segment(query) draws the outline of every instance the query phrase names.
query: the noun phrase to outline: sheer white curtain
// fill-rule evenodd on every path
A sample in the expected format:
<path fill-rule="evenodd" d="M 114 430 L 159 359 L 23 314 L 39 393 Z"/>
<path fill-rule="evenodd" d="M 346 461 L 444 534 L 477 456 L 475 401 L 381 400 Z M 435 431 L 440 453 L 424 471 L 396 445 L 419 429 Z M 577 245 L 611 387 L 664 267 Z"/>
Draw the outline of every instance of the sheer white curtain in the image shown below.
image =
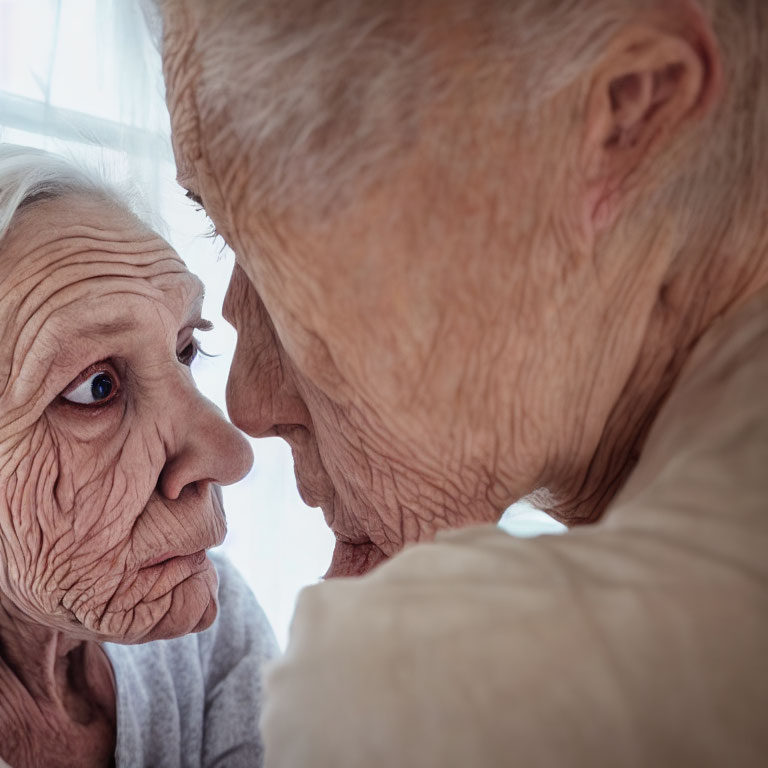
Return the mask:
<path fill-rule="evenodd" d="M 210 227 L 204 215 L 188 201 L 176 183 L 170 143 L 168 118 L 163 99 L 159 58 L 148 35 L 137 2 L 121 0 L 0 0 L 0 141 L 39 147 L 100 168 L 113 180 L 128 180 L 142 199 L 142 205 L 158 219 L 167 238 L 206 285 L 205 316 L 214 322 L 215 330 L 203 336 L 204 349 L 218 356 L 197 362 L 193 371 L 200 388 L 225 411 L 224 385 L 236 336 L 219 314 L 233 262 L 232 253 L 206 235 Z M 223 548 L 246 577 L 273 624 L 280 643 L 284 643 L 297 591 L 322 576 L 330 561 L 332 539 L 319 510 L 305 507 L 296 492 L 290 451 L 284 442 L 276 438 L 254 441 L 255 467 L 242 483 L 223 490 L 230 531 Z"/>

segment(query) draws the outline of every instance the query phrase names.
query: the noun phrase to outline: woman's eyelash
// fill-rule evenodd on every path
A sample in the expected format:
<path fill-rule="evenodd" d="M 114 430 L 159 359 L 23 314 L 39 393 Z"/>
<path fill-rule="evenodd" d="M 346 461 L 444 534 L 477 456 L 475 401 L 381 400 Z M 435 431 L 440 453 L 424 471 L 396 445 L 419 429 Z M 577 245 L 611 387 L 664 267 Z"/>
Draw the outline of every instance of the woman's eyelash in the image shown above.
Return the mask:
<path fill-rule="evenodd" d="M 193 340 L 195 344 L 197 354 L 201 355 L 207 358 L 212 358 L 217 357 L 217 354 L 208 352 L 203 348 L 200 342 L 196 337 Z"/>
<path fill-rule="evenodd" d="M 193 336 L 189 342 L 177 355 L 178 358 L 181 363 L 188 366 L 192 364 L 198 355 L 208 358 L 212 358 L 217 356 L 216 354 L 208 352 L 202 348 L 200 341 L 197 337 Z M 202 329 L 206 331 L 211 329 Z"/>

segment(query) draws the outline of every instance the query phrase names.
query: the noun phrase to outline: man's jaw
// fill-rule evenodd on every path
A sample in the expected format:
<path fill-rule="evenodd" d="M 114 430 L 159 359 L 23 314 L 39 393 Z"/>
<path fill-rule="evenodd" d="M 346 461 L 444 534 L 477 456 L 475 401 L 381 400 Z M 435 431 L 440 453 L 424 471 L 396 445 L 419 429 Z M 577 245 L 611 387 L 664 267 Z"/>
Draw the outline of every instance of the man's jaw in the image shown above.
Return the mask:
<path fill-rule="evenodd" d="M 324 578 L 331 578 L 349 576 L 360 576 L 371 570 L 381 562 L 387 559 L 387 555 L 377 546 L 370 541 L 353 543 L 337 538 L 334 548 L 330 566 Z"/>
<path fill-rule="evenodd" d="M 294 462 L 294 470 L 299 494 L 306 505 L 314 508 L 321 507 L 327 525 L 334 531 L 336 538 L 331 564 L 324 577 L 329 578 L 363 575 L 388 557 L 381 548 L 368 539 L 361 530 L 351 531 L 343 522 L 344 515 L 338 514 L 341 503 L 334 486 L 323 465 L 315 443 L 316 462 L 310 463 L 311 471 L 303 460 L 305 456 L 301 454 L 296 444 L 288 437 L 295 439 L 295 431 L 283 436 L 291 446 Z M 339 525 L 348 529 L 343 533 L 336 530 Z M 313 482 L 306 482 L 309 477 Z"/>

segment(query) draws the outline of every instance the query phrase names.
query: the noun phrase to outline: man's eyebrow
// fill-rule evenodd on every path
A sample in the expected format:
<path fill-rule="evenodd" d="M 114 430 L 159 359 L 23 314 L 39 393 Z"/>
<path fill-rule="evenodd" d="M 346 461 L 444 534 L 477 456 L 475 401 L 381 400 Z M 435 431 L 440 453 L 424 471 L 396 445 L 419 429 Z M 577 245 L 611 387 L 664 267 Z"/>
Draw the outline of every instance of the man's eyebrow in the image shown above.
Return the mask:
<path fill-rule="evenodd" d="M 197 194 L 189 190 L 186 190 L 185 195 L 186 197 L 202 209 L 204 209 L 204 205 L 201 197 Z"/>

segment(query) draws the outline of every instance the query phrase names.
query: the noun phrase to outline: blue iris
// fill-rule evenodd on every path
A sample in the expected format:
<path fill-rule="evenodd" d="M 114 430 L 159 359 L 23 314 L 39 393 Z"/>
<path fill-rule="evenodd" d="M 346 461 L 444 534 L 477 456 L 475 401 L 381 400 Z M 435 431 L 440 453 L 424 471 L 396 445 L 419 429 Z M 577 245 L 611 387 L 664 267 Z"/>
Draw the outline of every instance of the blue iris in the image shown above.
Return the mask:
<path fill-rule="evenodd" d="M 101 373 L 94 377 L 91 387 L 91 393 L 95 401 L 107 399 L 111 393 L 113 388 L 113 383 L 111 377 L 106 373 Z"/>

